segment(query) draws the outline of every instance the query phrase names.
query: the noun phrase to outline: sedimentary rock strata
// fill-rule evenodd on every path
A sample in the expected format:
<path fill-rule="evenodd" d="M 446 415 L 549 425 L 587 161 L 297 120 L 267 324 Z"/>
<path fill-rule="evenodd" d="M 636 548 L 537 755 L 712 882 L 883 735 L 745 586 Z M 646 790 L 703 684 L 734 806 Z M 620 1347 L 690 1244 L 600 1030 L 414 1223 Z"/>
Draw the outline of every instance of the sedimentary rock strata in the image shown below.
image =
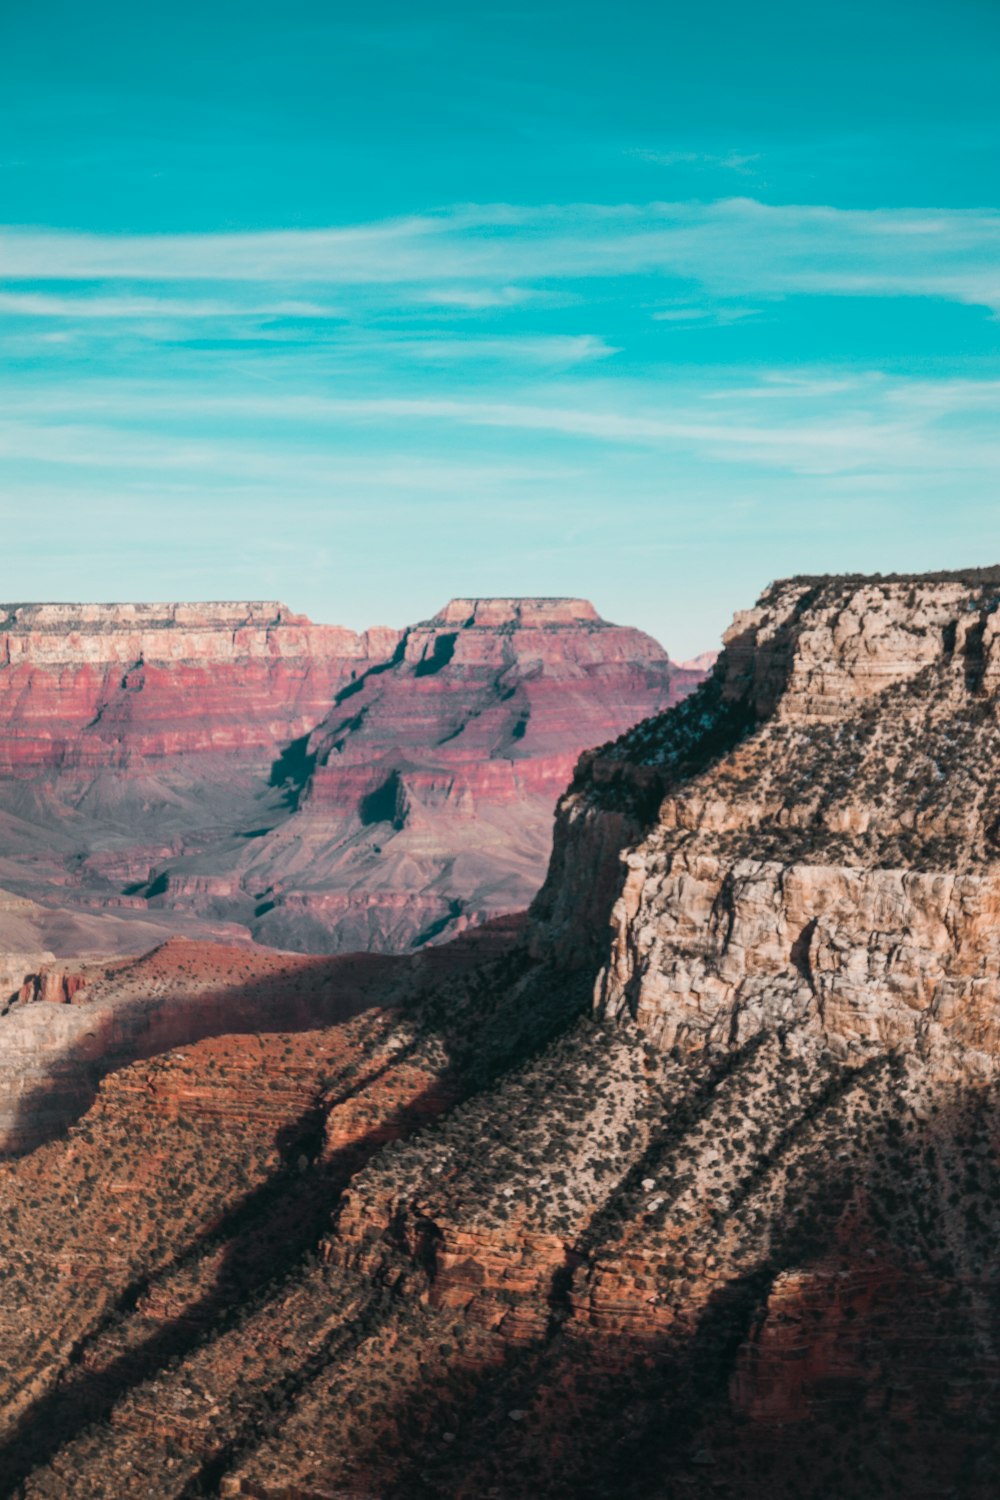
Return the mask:
<path fill-rule="evenodd" d="M 869 584 L 852 590 L 803 584 L 775 588 L 755 611 L 736 618 L 717 688 L 722 711 L 744 708 L 757 727 L 701 776 L 668 789 L 650 832 L 628 854 L 609 962 L 600 982 L 600 1004 L 611 1014 L 626 1005 L 661 1045 L 743 1036 L 778 1018 L 820 1029 L 828 1044 L 862 1054 L 866 1048 L 914 1044 L 944 1063 L 949 1043 L 972 1050 L 990 1072 L 998 1044 L 1000 956 L 994 933 L 1000 888 L 991 830 L 998 800 L 995 635 L 996 584 L 950 582 Z"/>
<path fill-rule="evenodd" d="M 688 692 L 705 674 L 673 667 L 662 648 L 640 632 L 606 624 L 585 600 L 455 600 L 433 619 L 404 631 L 352 631 L 314 624 L 278 603 L 195 605 L 23 605 L 3 607 L 0 628 L 0 883 L 53 911 L 42 946 L 71 956 L 82 948 L 134 953 L 167 934 L 246 939 L 304 951 L 408 950 L 527 904 L 542 879 L 551 841 L 552 808 L 582 749 L 617 733 Z M 109 915 L 107 941 L 82 942 L 72 913 Z"/>
<path fill-rule="evenodd" d="M 25 776 L 41 768 L 104 769 L 146 759 L 198 754 L 229 755 L 263 750 L 268 760 L 318 721 L 337 692 L 355 674 L 392 653 L 400 633 L 386 629 L 359 634 L 339 627 L 316 625 L 277 602 L 225 604 L 7 605 L 0 626 L 0 772 Z"/>
<path fill-rule="evenodd" d="M 563 600 L 454 600 L 436 617 L 407 631 L 390 665 L 372 669 L 344 692 L 304 746 L 309 771 L 295 817 L 247 850 L 242 884 L 261 890 L 274 905 L 253 924 L 258 939 L 288 946 L 403 949 L 410 941 L 454 935 L 472 922 L 526 906 L 539 885 L 551 842 L 551 811 L 583 747 L 605 740 L 613 725 L 630 725 L 689 691 L 696 678 L 676 673 L 659 645 L 638 631 L 606 624 L 587 601 Z"/>
<path fill-rule="evenodd" d="M 27 1496 L 218 1495 L 294 1500 L 358 1497 L 768 1497 L 991 1497 L 1000 1483 L 997 1437 L 1000 1159 L 993 939 L 993 574 L 934 579 L 802 580 L 776 586 L 735 628 L 715 676 L 691 699 L 586 757 L 561 805 L 551 869 L 524 934 L 449 972 L 449 944 L 424 954 L 442 966 L 395 987 L 394 1002 L 317 1032 L 202 1041 L 114 1073 L 67 1136 L 0 1168 L 8 1381 L 0 1383 L 1 1483 Z M 53 981 L 57 1011 L 87 1010 L 86 992 Z"/>
<path fill-rule="evenodd" d="M 139 1058 L 149 1058 L 208 1036 L 313 1029 L 345 1020 L 375 1005 L 395 1005 L 415 987 L 471 967 L 517 942 L 520 926 L 516 919 L 484 925 L 453 945 L 412 956 L 359 954 L 318 957 L 174 938 L 140 958 L 95 959 L 71 964 L 51 958 L 34 968 L 24 954 L 11 973 L 26 972 L 5 998 L 0 1016 L 0 1155 L 22 1152 L 59 1133 L 92 1102 L 99 1080 Z"/>

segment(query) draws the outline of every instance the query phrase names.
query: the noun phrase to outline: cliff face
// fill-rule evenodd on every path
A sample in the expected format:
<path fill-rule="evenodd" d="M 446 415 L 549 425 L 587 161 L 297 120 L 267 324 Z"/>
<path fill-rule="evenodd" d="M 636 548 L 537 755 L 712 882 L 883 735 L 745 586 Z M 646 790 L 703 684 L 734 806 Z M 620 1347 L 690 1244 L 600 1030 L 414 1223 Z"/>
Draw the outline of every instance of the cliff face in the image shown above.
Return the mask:
<path fill-rule="evenodd" d="M 307 753 L 316 760 L 309 795 L 313 802 L 354 812 L 359 794 L 375 793 L 395 774 L 398 819 L 405 819 L 409 805 L 436 796 L 473 808 L 477 799 L 507 802 L 521 790 L 561 792 L 572 772 L 579 749 L 602 740 L 611 724 L 647 718 L 650 701 L 672 702 L 672 672 L 666 653 L 648 635 L 605 623 L 586 600 L 454 600 L 432 620 L 409 629 L 389 670 L 368 674 L 311 735 Z"/>
<path fill-rule="evenodd" d="M 138 1063 L 102 1083 L 96 1103 L 64 1139 L 0 1170 L 12 1375 L 0 1388 L 0 1474 L 27 1496 L 214 1493 L 278 1500 L 384 1497 L 740 1495 L 780 1500 L 891 1496 L 993 1498 L 1000 1482 L 997 1438 L 1000 1170 L 992 924 L 995 684 L 991 624 L 996 578 L 978 575 L 927 580 L 804 580 L 778 585 L 735 626 L 714 677 L 693 698 L 586 757 L 560 807 L 555 853 L 526 938 L 449 971 L 450 944 L 420 956 L 443 966 L 379 994 L 399 1002 L 303 1037 L 197 1042 L 182 1058 Z M 52 1010 L 87 1009 L 86 987 Z M 39 1188 L 58 1181 L 64 1205 Z"/>
<path fill-rule="evenodd" d="M 335 706 L 309 737 L 303 754 L 309 773 L 295 817 L 247 851 L 242 880 L 274 905 L 254 926 L 260 939 L 284 946 L 402 949 L 416 941 L 451 936 L 472 922 L 526 907 L 540 884 L 551 844 L 552 809 L 582 750 L 674 701 L 691 683 L 678 680 L 664 650 L 642 632 L 607 624 L 585 600 L 453 600 L 437 617 L 407 630 L 391 662 L 368 671 L 339 695 Z"/>
<path fill-rule="evenodd" d="M 0 775 L 29 775 L 43 768 L 122 769 L 144 758 L 199 754 L 276 758 L 282 746 L 310 729 L 351 676 L 391 654 L 399 633 L 383 629 L 360 635 L 340 627 L 318 626 L 276 602 L 220 604 L 20 605 L 0 608 Z"/>
<path fill-rule="evenodd" d="M 778 586 L 731 628 L 717 684 L 720 716 L 741 709 L 755 727 L 699 777 L 664 785 L 665 794 L 652 826 L 627 854 L 627 874 L 614 910 L 611 957 L 598 982 L 598 1006 L 611 1016 L 627 1008 L 660 1046 L 698 1045 L 748 1036 L 765 1024 L 801 1022 L 835 1048 L 862 1056 L 868 1049 L 913 1044 L 945 1068 L 949 1045 L 962 1048 L 961 1071 L 976 1062 L 989 1072 L 998 1049 L 1000 953 L 995 937 L 1000 875 L 994 829 L 1000 737 L 994 709 L 1000 663 L 995 611 L 1000 591 L 995 583 L 877 583 L 846 590 L 835 584 Z M 661 752 L 652 739 L 643 748 L 643 760 L 655 762 Z"/>
<path fill-rule="evenodd" d="M 544 875 L 554 803 L 582 749 L 619 732 L 691 689 L 699 674 L 674 671 L 664 651 L 644 634 L 604 623 L 585 600 L 455 600 L 431 620 L 402 632 L 375 630 L 362 635 L 312 623 L 279 604 L 6 606 L 0 624 L 0 881 L 44 903 L 58 886 L 62 908 L 113 911 L 106 950 L 128 951 L 171 929 L 211 937 L 239 935 L 282 947 L 315 951 L 403 950 L 459 932 L 471 923 L 527 905 Z"/>

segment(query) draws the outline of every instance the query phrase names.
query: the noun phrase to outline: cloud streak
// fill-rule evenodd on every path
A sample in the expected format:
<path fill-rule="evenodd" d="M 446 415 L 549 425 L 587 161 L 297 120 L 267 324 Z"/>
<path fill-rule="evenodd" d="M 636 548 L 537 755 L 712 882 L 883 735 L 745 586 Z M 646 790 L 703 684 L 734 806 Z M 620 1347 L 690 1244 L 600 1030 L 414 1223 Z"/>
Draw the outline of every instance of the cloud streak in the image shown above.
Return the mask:
<path fill-rule="evenodd" d="M 103 393 L 51 390 L 36 395 L 11 392 L 5 404 L 7 421 L 0 429 L 0 457 L 92 468 L 153 468 L 256 476 L 269 482 L 291 471 L 316 482 L 329 482 L 346 465 L 353 445 L 364 444 L 366 430 L 391 436 L 392 448 L 404 451 L 415 433 L 425 438 L 437 428 L 434 448 L 449 453 L 456 441 L 439 433 L 489 430 L 571 441 L 571 452 L 632 449 L 667 467 L 678 454 L 715 466 L 754 466 L 798 476 L 888 476 L 988 474 L 1000 467 L 1000 381 L 910 381 L 870 374 L 832 379 L 818 373 L 798 379 L 767 377 L 752 385 L 721 387 L 693 379 L 656 403 L 642 388 L 604 384 L 586 394 L 541 384 L 518 400 L 498 400 L 458 394 L 345 397 L 262 392 L 224 395 L 109 386 Z M 231 433 L 223 444 L 200 433 L 205 425 Z M 232 435 L 233 423 L 248 433 L 237 442 Z M 169 430 L 156 430 L 168 412 Z"/>
<path fill-rule="evenodd" d="M 565 281 L 643 276 L 684 277 L 722 296 L 809 294 L 936 297 L 1000 311 L 1000 214 L 986 209 L 853 210 L 819 206 L 773 206 L 743 197 L 711 203 L 593 204 L 533 208 L 514 205 L 465 206 L 442 212 L 344 228 L 194 235 L 99 236 L 11 228 L 0 233 L 0 283 L 73 281 L 175 284 L 256 283 L 272 286 L 392 287 L 425 304 L 437 301 L 475 310 L 511 305 Z"/>
<path fill-rule="evenodd" d="M 0 316 L 42 319 L 61 319 L 69 322 L 99 320 L 122 320 L 164 317 L 188 319 L 262 317 L 293 317 L 326 318 L 344 316 L 340 310 L 314 302 L 287 300 L 261 304 L 203 299 L 193 300 L 182 297 L 118 295 L 69 295 L 44 292 L 0 292 Z"/>

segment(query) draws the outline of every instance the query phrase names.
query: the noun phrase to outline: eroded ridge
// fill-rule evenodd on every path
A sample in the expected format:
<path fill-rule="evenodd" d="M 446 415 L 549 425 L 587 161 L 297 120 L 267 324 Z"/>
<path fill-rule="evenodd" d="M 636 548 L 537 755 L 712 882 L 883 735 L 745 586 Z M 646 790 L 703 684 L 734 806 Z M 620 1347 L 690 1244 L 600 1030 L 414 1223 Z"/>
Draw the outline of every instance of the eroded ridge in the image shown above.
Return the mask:
<path fill-rule="evenodd" d="M 430 619 L 401 630 L 354 631 L 314 623 L 277 602 L 0 606 L 0 846 L 6 890 L 0 892 L 0 939 L 13 949 L 138 953 L 171 933 L 227 941 L 248 940 L 298 951 L 407 951 L 457 935 L 469 926 L 526 907 L 545 875 L 555 803 L 581 751 L 676 701 L 703 679 L 704 668 L 676 668 L 662 647 L 641 631 L 610 624 L 584 599 L 455 599 Z M 15 917 L 9 902 L 32 899 Z"/>
<path fill-rule="evenodd" d="M 3 1484 L 27 1496 L 252 1496 L 259 1500 L 331 1500 L 335 1497 L 655 1497 L 993 1497 L 1000 1483 L 997 1443 L 1000 1155 L 991 935 L 989 793 L 971 795 L 972 765 L 988 782 L 995 706 L 992 574 L 926 580 L 799 580 L 777 585 L 734 628 L 716 675 L 690 700 L 586 757 L 561 805 L 554 857 L 525 935 L 473 965 L 418 975 L 386 1005 L 315 1033 L 206 1040 L 116 1073 L 69 1135 L 0 1170 L 9 1314 Z M 964 753 L 939 765 L 927 818 L 909 818 L 921 754 L 965 727 Z M 881 775 L 867 824 L 843 812 L 869 803 L 866 779 L 902 737 L 901 776 Z M 950 843 L 933 819 L 965 813 Z"/>

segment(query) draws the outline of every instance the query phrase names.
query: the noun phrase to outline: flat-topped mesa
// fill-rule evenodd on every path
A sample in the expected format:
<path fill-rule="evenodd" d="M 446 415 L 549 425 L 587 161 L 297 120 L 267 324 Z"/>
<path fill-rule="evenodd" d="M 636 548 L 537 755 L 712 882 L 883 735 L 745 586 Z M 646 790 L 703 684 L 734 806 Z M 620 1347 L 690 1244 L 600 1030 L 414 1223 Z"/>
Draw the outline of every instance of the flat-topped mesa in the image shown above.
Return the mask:
<path fill-rule="evenodd" d="M 381 628 L 360 634 L 340 626 L 317 625 L 276 601 L 154 604 L 19 604 L 0 606 L 0 773 L 28 775 L 37 769 L 89 769 L 184 753 L 252 753 L 270 761 L 281 747 L 314 727 L 342 687 L 360 672 L 392 655 L 400 632 Z"/>
<path fill-rule="evenodd" d="M 589 601 L 572 598 L 499 598 L 495 599 L 455 599 L 431 619 L 412 626 L 404 633 L 403 660 L 415 666 L 421 676 L 435 674 L 446 665 L 454 672 L 463 667 L 482 669 L 490 674 L 516 666 L 550 678 L 577 677 L 612 665 L 615 670 L 623 663 L 648 664 L 657 674 L 671 667 L 667 652 L 651 637 L 634 628 L 618 626 L 602 619 Z M 594 742 L 585 738 L 580 745 Z"/>
<path fill-rule="evenodd" d="M 505 625 L 515 625 L 521 628 L 574 625 L 585 623 L 605 625 L 593 605 L 587 600 L 569 597 L 487 597 L 487 598 L 454 598 L 426 624 L 437 626 L 451 626 L 492 629 Z"/>
<path fill-rule="evenodd" d="M 378 654 L 390 655 L 401 633 L 382 627 L 360 634 L 342 626 L 316 624 L 277 601 L 248 602 L 79 604 L 63 603 L 0 605 L 0 665 L 37 664 L 95 665 L 143 662 L 227 661 L 245 658 L 293 658 L 322 656 L 362 660 Z"/>
<path fill-rule="evenodd" d="M 456 599 L 431 619 L 409 628 L 389 668 L 378 667 L 348 689 L 310 739 L 309 751 L 317 764 L 310 795 L 354 807 L 361 795 L 383 784 L 389 774 L 435 769 L 507 801 L 516 794 L 517 776 L 554 795 L 567 781 L 580 750 L 671 702 L 671 665 L 665 650 L 644 632 L 605 623 L 588 602 L 574 599 L 506 599 Z"/>
<path fill-rule="evenodd" d="M 40 602 L 20 604 L 0 604 L 0 629 L 32 631 L 39 630 L 65 631 L 74 629 L 115 632 L 134 624 L 147 628 L 160 629 L 186 625 L 234 627 L 245 624 L 310 623 L 306 616 L 294 614 L 279 601 L 207 601 L 203 602 Z"/>
<path fill-rule="evenodd" d="M 958 674 L 994 682 L 1000 677 L 999 619 L 996 612 L 1000 597 L 1000 579 L 988 569 L 952 574 L 867 579 L 809 578 L 782 580 L 772 585 L 753 609 L 738 613 L 725 637 L 724 696 L 727 701 L 748 700 L 760 719 L 775 712 L 783 719 L 836 719 L 846 705 L 866 699 L 894 683 L 912 679 L 934 664 L 951 663 Z"/>
<path fill-rule="evenodd" d="M 256 889 L 275 891 L 275 905 L 254 926 L 258 937 L 285 947 L 304 940 L 350 946 L 401 946 L 408 932 L 450 936 L 468 921 L 524 909 L 538 888 L 549 855 L 554 801 L 568 782 L 579 754 L 676 701 L 696 684 L 699 675 L 676 674 L 665 650 L 643 632 L 603 622 L 589 604 L 575 599 L 459 600 L 407 631 L 390 663 L 376 666 L 342 691 L 332 710 L 309 738 L 304 760 L 312 771 L 292 824 L 248 850 Z"/>
<path fill-rule="evenodd" d="M 628 1012 L 663 1046 L 728 1045 L 762 1028 L 803 1023 L 838 1048 L 949 1042 L 992 1069 L 1000 1056 L 1000 712 L 1000 583 L 991 572 L 919 578 L 790 580 L 770 587 L 756 608 L 738 615 L 716 673 L 691 699 L 591 756 L 560 809 L 552 871 L 536 909 L 536 944 L 564 954 L 595 955 L 604 914 L 611 912 L 611 944 L 597 986 L 597 1007 L 605 1016 Z"/>

